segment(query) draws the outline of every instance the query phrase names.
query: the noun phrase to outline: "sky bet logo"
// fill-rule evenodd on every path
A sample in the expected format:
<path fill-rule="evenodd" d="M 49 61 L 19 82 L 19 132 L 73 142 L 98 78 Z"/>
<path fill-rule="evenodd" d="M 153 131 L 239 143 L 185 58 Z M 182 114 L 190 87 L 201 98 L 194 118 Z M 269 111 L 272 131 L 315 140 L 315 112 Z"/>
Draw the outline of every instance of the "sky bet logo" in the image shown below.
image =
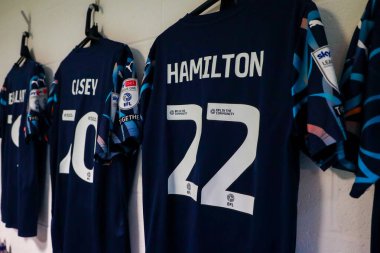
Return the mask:
<path fill-rule="evenodd" d="M 312 52 L 312 56 L 321 73 L 328 84 L 338 92 L 339 92 L 339 89 L 337 80 L 333 64 L 332 63 L 332 55 L 330 50 L 328 46 L 324 46 Z"/>
<path fill-rule="evenodd" d="M 319 60 L 321 60 L 326 57 L 330 57 L 329 58 L 331 57 L 331 52 L 327 50 L 325 51 L 320 52 L 317 56 Z"/>

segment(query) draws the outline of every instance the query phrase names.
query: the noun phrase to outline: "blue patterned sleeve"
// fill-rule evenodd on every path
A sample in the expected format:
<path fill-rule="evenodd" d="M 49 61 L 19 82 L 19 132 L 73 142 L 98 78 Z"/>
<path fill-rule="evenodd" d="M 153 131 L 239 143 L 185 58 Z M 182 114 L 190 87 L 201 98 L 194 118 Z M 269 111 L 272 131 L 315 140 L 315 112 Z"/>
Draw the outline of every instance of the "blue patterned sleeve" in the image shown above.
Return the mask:
<path fill-rule="evenodd" d="M 37 64 L 33 75 L 29 82 L 27 110 L 26 113 L 26 127 L 24 130 L 26 141 L 29 141 L 33 139 L 44 139 L 46 134 L 47 124 L 46 112 L 48 95 L 48 89 L 45 82 L 45 73 L 41 65 Z"/>
<path fill-rule="evenodd" d="M 293 61 L 294 69 L 294 84 L 291 89 L 293 100 L 293 116 L 296 136 L 298 137 L 302 150 L 322 169 L 326 169 L 334 163 L 337 158 L 337 147 L 345 138 L 345 131 L 341 117 L 343 113 L 339 89 L 332 61 L 331 52 L 326 39 L 324 28 L 319 12 L 316 6 L 312 1 L 308 1 L 300 24 L 300 28 Z"/>
<path fill-rule="evenodd" d="M 346 167 L 350 166 L 355 167 L 356 177 L 351 193 L 352 197 L 360 197 L 370 186 L 378 181 L 380 177 L 380 90 L 379 82 L 380 76 L 380 7 L 374 0 L 369 1 L 364 13 L 354 34 L 348 54 L 344 73 L 342 79 L 342 90 L 345 97 L 346 125 L 349 135 L 344 151 L 344 156 L 339 162 L 342 167 Z"/>
<path fill-rule="evenodd" d="M 153 85 L 155 69 L 155 51 L 156 45 L 155 47 L 155 42 L 151 49 L 147 59 L 144 71 L 144 75 L 140 93 L 140 109 L 142 128 L 143 129 L 145 119 L 147 115 L 148 111 L 151 94 L 153 90 Z"/>
<path fill-rule="evenodd" d="M 5 126 L 7 123 L 7 110 L 8 100 L 7 83 L 7 79 L 5 79 L 5 81 L 3 85 L 0 90 L 0 138 L 4 137 L 3 136 L 3 133 Z"/>
<path fill-rule="evenodd" d="M 54 77 L 54 80 L 50 85 L 48 89 L 48 96 L 46 112 L 45 116 L 47 121 L 47 126 L 48 128 L 47 133 L 48 141 L 51 145 L 56 143 L 55 141 L 57 137 L 58 131 L 58 121 L 59 115 L 55 112 L 58 112 L 59 102 L 59 96 L 60 88 L 59 90 L 60 80 L 60 70 L 58 69 Z"/>
<path fill-rule="evenodd" d="M 135 69 L 134 59 L 132 53 L 129 48 L 125 45 L 119 58 L 114 65 L 112 76 L 113 90 L 109 92 L 106 102 L 107 112 L 101 116 L 98 126 L 98 133 L 96 151 L 96 158 L 105 161 L 109 161 L 115 156 L 119 154 L 129 154 L 135 152 L 139 146 L 140 134 L 140 118 L 138 104 L 139 106 L 139 87 Z"/>

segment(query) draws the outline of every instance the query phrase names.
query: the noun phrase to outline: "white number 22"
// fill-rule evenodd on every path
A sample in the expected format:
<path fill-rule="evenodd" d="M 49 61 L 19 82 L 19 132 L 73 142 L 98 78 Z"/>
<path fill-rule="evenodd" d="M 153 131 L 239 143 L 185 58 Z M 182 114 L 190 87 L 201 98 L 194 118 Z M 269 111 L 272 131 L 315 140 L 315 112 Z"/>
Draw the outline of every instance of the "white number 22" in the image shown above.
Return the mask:
<path fill-rule="evenodd" d="M 257 108 L 249 105 L 235 104 L 209 103 L 207 110 L 207 120 L 226 122 L 234 122 L 243 123 L 247 129 L 247 135 L 243 143 L 234 154 L 204 186 L 201 192 L 201 204 L 206 205 L 226 208 L 253 215 L 254 201 L 253 196 L 227 191 L 227 188 L 233 184 L 255 160 L 256 155 L 259 131 L 260 113 Z M 185 195 L 197 201 L 198 186 L 192 182 L 186 181 L 195 164 L 199 145 L 202 133 L 202 109 L 199 105 L 190 104 L 188 105 L 167 105 L 167 119 L 170 121 L 193 121 L 196 126 L 196 132 L 193 140 L 183 159 L 171 174 L 168 179 L 168 194 Z"/>

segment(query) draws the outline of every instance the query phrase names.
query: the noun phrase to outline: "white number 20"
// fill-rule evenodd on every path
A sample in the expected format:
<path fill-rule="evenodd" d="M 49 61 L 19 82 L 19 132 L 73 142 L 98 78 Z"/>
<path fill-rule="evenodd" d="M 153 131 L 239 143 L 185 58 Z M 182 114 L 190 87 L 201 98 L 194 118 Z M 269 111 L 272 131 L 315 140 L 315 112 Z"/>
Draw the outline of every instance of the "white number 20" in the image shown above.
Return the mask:
<path fill-rule="evenodd" d="M 93 183 L 93 168 L 87 168 L 85 164 L 84 160 L 86 141 L 86 134 L 89 127 L 92 126 L 95 128 L 95 138 L 94 143 L 96 140 L 96 136 L 98 116 L 96 112 L 89 112 L 82 117 L 78 122 L 76 128 L 74 138 L 74 145 L 70 144 L 69 150 L 67 154 L 60 163 L 59 168 L 59 172 L 63 174 L 69 174 L 70 164 L 72 163 L 75 173 L 83 180 L 89 183 Z"/>
<path fill-rule="evenodd" d="M 236 104 L 209 103 L 207 110 L 207 120 L 243 123 L 247 128 L 247 135 L 243 143 L 234 154 L 204 186 L 201 192 L 201 204 L 226 208 L 253 215 L 254 201 L 253 196 L 227 191 L 227 188 L 231 186 L 255 160 L 256 155 L 259 131 L 260 113 L 257 108 L 248 105 Z M 168 179 L 168 194 L 174 194 L 187 196 L 197 201 L 198 186 L 192 182 L 186 181 L 195 164 L 199 145 L 202 133 L 202 109 L 199 105 L 190 104 L 188 105 L 167 105 L 167 119 L 171 121 L 193 121 L 196 126 L 196 132 L 193 140 L 183 159 L 171 174 Z"/>

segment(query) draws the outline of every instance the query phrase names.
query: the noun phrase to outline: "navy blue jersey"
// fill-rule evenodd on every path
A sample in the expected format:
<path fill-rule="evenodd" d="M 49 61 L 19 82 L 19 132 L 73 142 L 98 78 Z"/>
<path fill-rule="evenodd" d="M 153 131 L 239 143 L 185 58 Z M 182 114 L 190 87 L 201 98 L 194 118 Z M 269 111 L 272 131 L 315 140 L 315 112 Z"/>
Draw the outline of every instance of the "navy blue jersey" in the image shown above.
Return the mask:
<path fill-rule="evenodd" d="M 371 252 L 376 253 L 380 251 L 380 184 L 379 182 L 380 174 L 380 88 L 379 84 L 380 78 L 380 6 L 376 0 L 370 0 L 358 25 L 353 36 L 346 61 L 344 73 L 341 80 L 341 89 L 344 96 L 345 117 L 346 127 L 348 134 L 348 139 L 344 145 L 340 149 L 339 167 L 353 171 L 357 174 L 354 185 L 351 191 L 351 196 L 358 198 L 372 185 L 377 182 L 374 200 L 372 219 L 372 241 Z"/>
<path fill-rule="evenodd" d="M 146 253 L 204 253 L 295 252 L 297 200 L 299 176 L 299 151 L 303 149 L 321 168 L 326 169 L 336 158 L 336 144 L 344 140 L 345 134 L 340 116 L 341 103 L 330 51 L 325 36 L 324 27 L 315 4 L 310 1 L 257 1 L 239 1 L 238 5 L 227 10 L 202 16 L 187 15 L 167 30 L 157 38 L 150 52 L 141 89 L 141 107 L 143 134 L 142 147 L 144 224 L 145 224 Z"/>
<path fill-rule="evenodd" d="M 45 140 L 44 135 L 46 128 L 46 122 L 45 111 L 48 92 L 44 80 L 45 76 L 43 68 L 37 63 L 32 60 L 27 59 L 21 66 L 14 65 L 8 74 L 2 87 L 0 94 L 0 129 L 2 140 L 2 159 L 1 163 L 2 169 L 2 197 L 1 206 L 2 220 L 7 227 L 18 228 L 18 235 L 25 237 L 36 236 L 37 232 L 37 224 L 44 183 L 45 168 L 46 160 Z"/>
<path fill-rule="evenodd" d="M 51 121 L 49 141 L 51 146 L 51 171 L 53 190 L 52 223 L 52 239 L 54 252 L 129 252 L 126 216 L 127 211 L 124 195 L 125 183 L 124 176 L 128 166 L 125 162 L 125 155 L 133 153 L 136 149 L 139 136 L 139 120 L 140 116 L 138 112 L 139 89 L 135 75 L 135 68 L 132 54 L 129 48 L 125 45 L 105 39 L 100 39 L 87 48 L 76 48 L 64 59 L 55 75 L 55 79 L 49 91 L 48 109 L 50 113 Z"/>
<path fill-rule="evenodd" d="M 345 99 L 344 103 L 346 124 L 349 135 L 345 150 L 342 147 L 340 162 L 340 166 L 356 172 L 357 176 L 351 194 L 354 198 L 362 195 L 366 189 L 379 180 L 380 176 L 380 147 L 379 143 L 380 133 L 379 125 L 380 119 L 380 88 L 378 84 L 380 77 L 379 71 L 380 61 L 380 21 L 379 17 L 380 11 L 380 6 L 374 1 L 369 1 L 368 5 L 354 34 L 348 54 L 344 72 L 341 83 L 341 88 Z"/>

